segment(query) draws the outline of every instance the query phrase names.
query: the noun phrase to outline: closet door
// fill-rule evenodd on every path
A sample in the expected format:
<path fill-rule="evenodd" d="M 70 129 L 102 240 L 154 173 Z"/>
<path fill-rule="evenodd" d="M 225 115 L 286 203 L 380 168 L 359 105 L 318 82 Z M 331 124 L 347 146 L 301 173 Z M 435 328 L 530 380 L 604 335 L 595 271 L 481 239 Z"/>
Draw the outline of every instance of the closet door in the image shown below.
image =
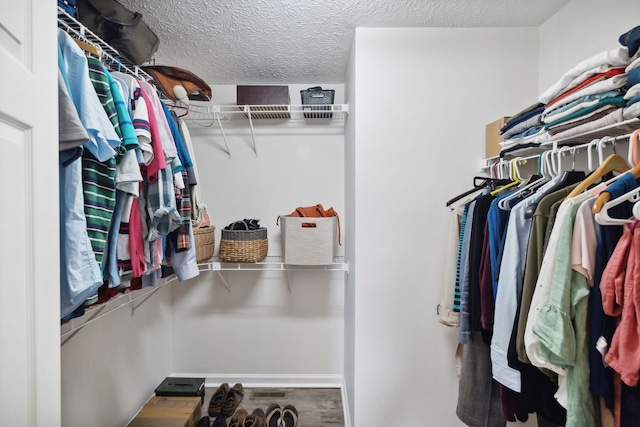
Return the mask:
<path fill-rule="evenodd" d="M 0 426 L 60 426 L 60 369 L 58 199 L 57 53 L 55 15 L 56 2 L 49 0 L 13 0 L 3 2 L 0 18 L 0 181 L 2 185 L 2 199 L 0 211 Z"/>

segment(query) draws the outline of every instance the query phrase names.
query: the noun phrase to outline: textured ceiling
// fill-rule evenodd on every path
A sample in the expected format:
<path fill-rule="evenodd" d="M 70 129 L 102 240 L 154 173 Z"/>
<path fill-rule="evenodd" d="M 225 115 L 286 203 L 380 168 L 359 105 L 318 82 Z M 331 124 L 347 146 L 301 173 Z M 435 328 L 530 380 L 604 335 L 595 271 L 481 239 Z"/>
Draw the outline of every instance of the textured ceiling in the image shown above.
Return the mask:
<path fill-rule="evenodd" d="M 124 5 L 143 14 L 143 19 L 160 37 L 160 47 L 155 57 L 156 63 L 176 66 L 190 70 L 211 84 L 268 84 L 343 83 L 355 28 L 360 27 L 502 27 L 539 26 L 569 1 L 566 0 L 294 0 L 120 0 Z"/>

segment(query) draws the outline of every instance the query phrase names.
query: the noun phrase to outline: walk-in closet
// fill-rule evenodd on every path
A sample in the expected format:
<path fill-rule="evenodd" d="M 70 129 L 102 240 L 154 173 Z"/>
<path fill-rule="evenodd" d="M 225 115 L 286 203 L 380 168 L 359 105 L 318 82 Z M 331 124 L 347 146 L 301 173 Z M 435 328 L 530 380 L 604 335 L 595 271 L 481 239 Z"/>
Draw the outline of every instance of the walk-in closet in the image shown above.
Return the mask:
<path fill-rule="evenodd" d="M 249 411 L 296 403 L 299 427 L 430 426 L 546 426 L 549 420 L 532 412 L 505 414 L 499 399 L 501 380 L 512 387 L 501 395 L 508 400 L 517 391 L 509 370 L 494 374 L 469 370 L 469 354 L 479 357 L 474 366 L 492 367 L 490 359 L 504 342 L 461 339 L 453 292 L 459 243 L 465 238 L 456 215 L 474 195 L 459 196 L 475 186 L 528 180 L 533 174 L 551 180 L 570 170 L 592 173 L 616 153 L 632 168 L 639 158 L 630 141 L 638 116 L 581 135 L 489 156 L 485 153 L 486 125 L 534 106 L 562 76 L 584 60 L 621 47 L 620 36 L 640 25 L 640 4 L 632 0 L 564 0 L 547 14 L 520 15 L 516 7 L 508 18 L 501 13 L 481 26 L 469 24 L 482 6 L 456 1 L 457 20 L 438 21 L 441 2 L 433 2 L 433 16 L 420 23 L 353 25 L 344 76 L 330 81 L 277 81 L 277 66 L 253 81 L 209 81 L 213 100 L 189 102 L 189 111 L 174 111 L 187 130 L 198 174 L 199 199 L 215 228 L 213 257 L 196 262 L 182 281 L 174 274 L 144 280 L 142 288 L 116 294 L 61 322 L 60 279 L 63 249 L 59 208 L 66 177 L 60 174 L 57 75 L 59 30 L 71 36 L 79 29 L 61 16 L 54 1 L 35 0 L 7 3 L 0 18 L 0 72 L 3 93 L 0 97 L 0 141 L 6 197 L 1 212 L 0 287 L 0 425 L 122 427 L 132 420 L 166 377 L 203 378 L 206 388 L 201 415 L 206 415 L 213 394 L 224 385 L 244 384 L 244 399 L 237 408 Z M 300 207 L 319 204 L 339 213 L 339 239 L 330 264 L 294 267 L 283 262 L 281 217 Z M 221 233 L 226 226 L 254 218 L 268 231 L 268 255 L 258 263 L 227 263 L 219 261 Z M 238 85 L 286 85 L 292 106 L 285 112 L 236 109 Z M 336 91 L 329 117 L 309 119 L 301 108 L 300 92 L 316 86 Z M 129 9 L 141 9 L 148 24 L 175 26 L 158 8 L 182 14 L 177 4 L 122 0 Z M 292 24 L 297 8 L 283 1 L 268 5 L 256 1 L 237 4 L 256 14 L 263 8 L 289 10 Z M 147 79 L 145 71 L 102 58 L 106 69 Z M 185 41 L 189 49 L 205 48 L 211 42 Z M 632 397 L 635 387 L 623 382 L 623 397 Z M 402 6 L 381 2 L 378 8 L 394 12 Z M 594 406 L 594 418 L 604 426 L 601 406 Z M 628 426 L 629 412 L 616 425 Z M 160 65 L 189 66 L 185 61 Z M 570 416 L 568 425 L 582 425 Z"/>

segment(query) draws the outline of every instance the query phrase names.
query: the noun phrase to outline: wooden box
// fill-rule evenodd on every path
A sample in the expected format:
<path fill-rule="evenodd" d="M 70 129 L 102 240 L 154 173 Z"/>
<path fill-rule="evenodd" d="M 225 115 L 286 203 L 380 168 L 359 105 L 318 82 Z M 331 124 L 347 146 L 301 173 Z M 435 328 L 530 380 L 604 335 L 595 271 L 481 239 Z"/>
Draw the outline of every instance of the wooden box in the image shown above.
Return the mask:
<path fill-rule="evenodd" d="M 494 157 L 499 155 L 502 148 L 501 144 L 502 140 L 500 130 L 506 123 L 511 117 L 503 117 L 487 125 L 486 126 L 486 158 Z"/>
<path fill-rule="evenodd" d="M 202 403 L 200 397 L 196 396 L 153 396 L 149 400 L 129 424 L 128 427 L 194 427 L 201 418 Z"/>

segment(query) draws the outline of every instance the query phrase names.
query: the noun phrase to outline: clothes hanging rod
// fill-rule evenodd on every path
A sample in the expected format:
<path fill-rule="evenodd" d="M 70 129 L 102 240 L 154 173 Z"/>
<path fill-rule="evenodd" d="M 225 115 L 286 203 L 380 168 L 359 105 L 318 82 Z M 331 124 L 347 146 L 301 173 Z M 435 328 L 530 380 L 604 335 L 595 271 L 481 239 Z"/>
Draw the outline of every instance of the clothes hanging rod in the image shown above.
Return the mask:
<path fill-rule="evenodd" d="M 112 67 L 119 67 L 114 71 L 120 71 L 131 75 L 139 79 L 143 79 L 147 81 L 153 80 L 151 76 L 136 65 L 130 64 L 123 60 L 117 50 L 116 50 L 60 7 L 58 7 L 58 28 L 61 28 L 73 37 L 91 45 L 99 49 L 101 53 L 101 60 L 104 62 L 109 62 Z"/>

